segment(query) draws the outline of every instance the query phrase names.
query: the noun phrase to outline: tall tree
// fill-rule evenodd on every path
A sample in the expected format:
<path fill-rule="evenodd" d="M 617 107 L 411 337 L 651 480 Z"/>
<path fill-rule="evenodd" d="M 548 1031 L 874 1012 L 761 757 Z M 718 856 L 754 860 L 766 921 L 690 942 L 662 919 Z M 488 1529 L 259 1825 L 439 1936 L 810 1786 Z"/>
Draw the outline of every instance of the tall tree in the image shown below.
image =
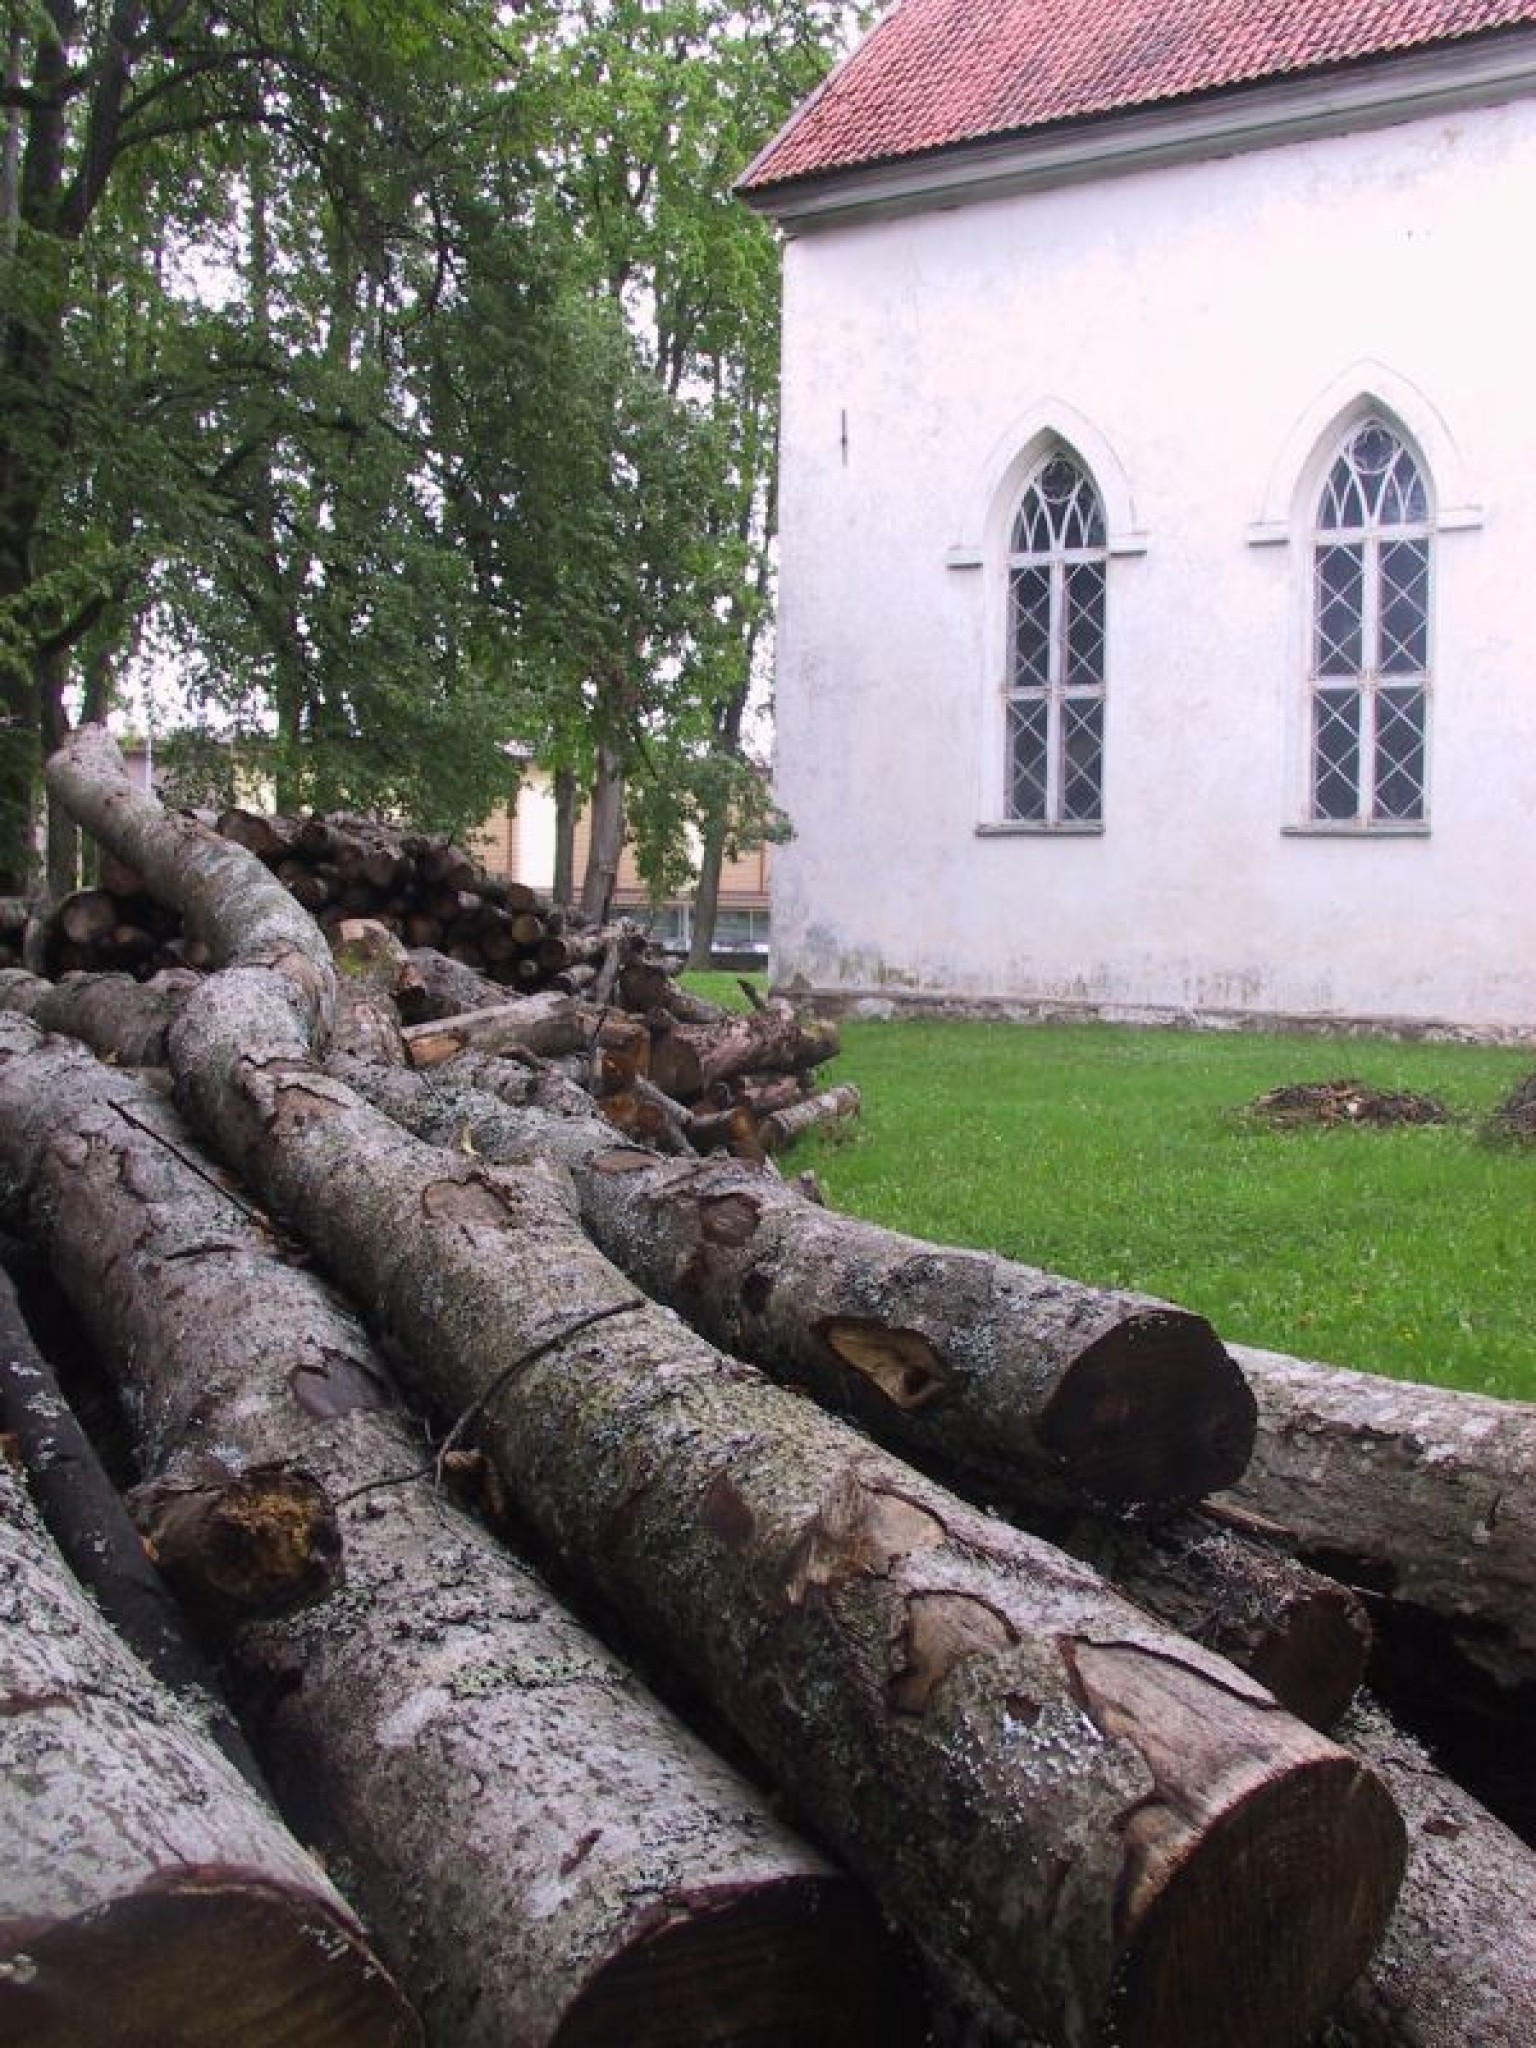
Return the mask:
<path fill-rule="evenodd" d="M 594 848 L 586 896 L 594 903 L 615 853 L 595 827 L 621 813 L 625 783 L 642 870 L 658 889 L 674 876 L 700 833 L 706 860 L 700 890 L 706 951 L 720 861 L 729 846 L 752 843 L 768 825 L 765 781 L 748 760 L 743 736 L 771 604 L 777 405 L 778 257 L 771 234 L 731 198 L 733 178 L 829 66 L 850 23 L 850 9 L 822 0 L 570 0 L 544 64 L 562 79 L 561 123 L 551 145 L 557 192 L 582 252 L 589 289 L 622 311 L 648 372 L 688 432 L 708 442 L 709 471 L 689 510 L 693 542 L 677 564 L 648 563 L 653 585 L 683 571 L 688 582 L 658 605 L 675 623 L 670 643 L 634 634 L 626 666 L 592 688 L 603 741 L 593 788 Z M 654 493 L 661 480 L 640 474 L 635 487 Z"/>
<path fill-rule="evenodd" d="M 479 0 L 312 0 L 275 12 L 254 1 L 118 0 L 110 6 L 7 0 L 6 142 L 0 209 L 0 701 L 0 860 L 17 879 L 39 748 L 60 720 L 61 655 L 146 593 L 165 603 L 222 687 L 256 688 L 286 711 L 286 733 L 306 762 L 370 761 L 375 791 L 441 789 L 491 752 L 485 681 L 460 659 L 455 570 L 421 486 L 396 388 L 399 336 L 431 297 L 430 204 L 416 180 L 454 124 L 453 85 L 510 70 L 499 11 Z M 85 317 L 133 303 L 137 352 L 120 322 Z M 80 525 L 86 497 L 118 510 L 116 522 Z M 354 744 L 386 733 L 388 762 Z"/>

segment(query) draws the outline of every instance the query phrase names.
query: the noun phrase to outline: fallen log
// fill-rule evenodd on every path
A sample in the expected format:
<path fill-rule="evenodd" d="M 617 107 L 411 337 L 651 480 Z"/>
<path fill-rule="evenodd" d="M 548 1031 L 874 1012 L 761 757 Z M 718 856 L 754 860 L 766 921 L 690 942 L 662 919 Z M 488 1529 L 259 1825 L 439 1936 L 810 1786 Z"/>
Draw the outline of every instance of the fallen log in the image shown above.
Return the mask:
<path fill-rule="evenodd" d="M 721 1158 L 664 1160 L 615 1146 L 612 1133 L 597 1116 L 549 1119 L 489 1105 L 440 1069 L 429 1091 L 411 1077 L 347 1069 L 349 1079 L 398 1120 L 437 1142 L 467 1140 L 486 1160 L 544 1153 L 573 1173 L 585 1223 L 600 1247 L 654 1298 L 668 1302 L 716 1344 L 809 1388 L 825 1403 L 989 1501 L 1032 1506 L 1080 1503 L 1182 1505 L 1237 1477 L 1251 1444 L 1254 1404 L 1242 1377 L 1204 1320 L 1145 1297 L 1093 1289 L 989 1255 L 941 1248 L 818 1207 L 772 1176 Z"/>
<path fill-rule="evenodd" d="M 1263 1537 L 1197 1508 L 1149 1525 L 1132 1518 L 1047 1518 L 1036 1529 L 1084 1560 L 1156 1617 L 1242 1668 L 1270 1690 L 1288 1710 L 1322 1731 L 1332 1730 L 1364 1682 L 1373 1639 L 1362 1600 L 1346 1586 L 1304 1566 Z"/>
<path fill-rule="evenodd" d="M 1480 1799 L 1520 1832 L 1536 1840 L 1536 1783 L 1529 1770 L 1529 1732 L 1536 1714 L 1536 1406 L 1350 1371 L 1237 1345 L 1232 1349 L 1259 1401 L 1259 1427 L 1252 1461 L 1229 1495 L 1234 1505 L 1264 1519 L 1293 1553 L 1356 1589 L 1368 1606 L 1376 1636 L 1370 1681 L 1394 1713 L 1441 1752 Z"/>
<path fill-rule="evenodd" d="M 1365 1973 L 1339 2006 L 1326 2037 L 1327 2048 L 1528 2048 L 1536 2039 L 1536 1855 L 1434 1765 L 1426 1751 L 1393 1724 L 1376 1703 L 1362 1698 L 1341 1727 L 1340 1737 L 1384 1778 L 1408 1824 L 1410 1849 L 1403 1888 L 1385 1938 Z"/>
<path fill-rule="evenodd" d="M 1308 1570 L 1261 1538 L 1195 1511 L 1156 1522 L 1038 1510 L 1020 1522 L 1083 1559 L 1149 1612 L 1255 1675 L 1292 1712 L 1325 1731 L 1343 1712 L 1364 1676 L 1371 1632 L 1359 1597 L 1322 1574 Z M 581 1185 L 583 1163 L 590 1155 L 612 1164 L 617 1158 L 588 1118 L 555 1135 L 537 1121 L 506 1114 L 462 1087 L 424 1089 L 419 1076 L 385 1076 L 346 1058 L 336 1058 L 330 1068 L 405 1127 L 438 1144 L 465 1145 L 486 1161 L 522 1158 L 535 1151 L 572 1166 Z M 631 1154 L 638 1175 L 648 1170 L 643 1155 Z"/>
<path fill-rule="evenodd" d="M 1402 1829 L 1378 1781 L 1229 1666 L 1149 1622 L 1082 1566 L 962 1504 L 795 1397 L 717 1353 L 634 1293 L 579 1234 L 546 1168 L 488 1171 L 425 1149 L 306 1063 L 325 1002 L 303 958 L 291 987 L 284 958 L 246 953 L 242 915 L 263 914 L 259 890 L 232 901 L 222 941 L 240 964 L 212 978 L 179 1020 L 170 1049 L 179 1092 L 222 1151 L 348 1277 L 449 1412 L 477 1411 L 486 1445 L 530 1522 L 593 1592 L 626 1612 L 698 1681 L 948 1976 L 1068 2048 L 1114 2036 L 1126 2048 L 1282 2048 L 1307 2036 L 1366 1960 L 1388 1914 L 1402 1865 Z M 155 805 L 128 790 L 97 734 L 77 734 L 49 767 L 50 789 L 82 823 L 151 875 L 175 866 L 150 857 L 161 823 Z M 199 850 L 178 841 L 175 858 L 200 867 Z"/>
<path fill-rule="evenodd" d="M 59 933 L 71 945 L 85 947 L 108 937 L 119 923 L 117 900 L 105 890 L 87 889 L 76 891 L 62 899 L 53 912 L 53 921 Z"/>
<path fill-rule="evenodd" d="M 148 1555 L 119 1493 L 62 1392 L 51 1364 L 34 1342 L 9 1276 L 0 1275 L 0 1437 L 8 1438 L 45 1527 L 69 1567 L 127 1647 L 158 1681 L 170 1689 L 195 1722 L 248 1782 L 266 1796 L 258 1765 L 219 1693 L 209 1664 L 189 1635 L 184 1616 Z"/>
<path fill-rule="evenodd" d="M 126 974 L 74 972 L 55 982 L 14 969 L 0 970 L 0 1005 L 33 1017 L 44 1029 L 111 1044 L 117 1057 L 130 1065 L 164 1065 L 166 1029 L 200 977 L 186 969 L 164 970 L 144 982 Z"/>
<path fill-rule="evenodd" d="M 759 1135 L 765 1150 L 774 1153 L 784 1149 L 811 1130 L 860 1115 L 862 1104 L 858 1087 L 845 1083 L 777 1109 L 763 1117 L 759 1126 Z"/>
<path fill-rule="evenodd" d="M 404 1033 L 412 1064 L 419 1068 L 437 1066 L 470 1050 L 491 1054 L 513 1049 L 547 1057 L 588 1050 L 597 1045 L 632 1048 L 646 1035 L 639 1021 L 556 992 L 544 992 L 457 1015 L 407 1026 Z"/>
<path fill-rule="evenodd" d="M 273 1782 L 352 1883 L 437 2038 L 458 2048 L 600 2048 L 619 2041 L 641 2048 L 720 2048 L 747 2038 L 812 2048 L 873 2022 L 883 2040 L 914 2042 L 921 2031 L 900 1958 L 852 1886 L 775 1822 L 762 1799 L 687 1735 L 485 1532 L 442 1497 L 418 1433 L 394 1410 L 386 1373 L 355 1322 L 218 1184 L 168 1107 L 74 1049 L 0 1023 L 0 1157 L 7 1187 L 132 1400 L 145 1450 L 162 1463 L 212 1440 L 247 1470 L 311 1468 L 346 1532 L 347 1586 L 279 1622 L 242 1624 L 228 1650 Z"/>
<path fill-rule="evenodd" d="M 759 1120 L 745 1104 L 738 1104 L 722 1109 L 684 1111 L 690 1149 L 702 1154 L 722 1149 L 734 1157 L 760 1162 L 766 1159 L 767 1153 L 759 1135 Z"/>
<path fill-rule="evenodd" d="M 308 2048 L 402 2048 L 421 2041 L 420 2028 L 339 1896 L 230 1764 L 127 1650 L 70 1576 L 45 1534 L 12 1466 L 0 1455 L 0 1838 L 0 2038 L 32 2048 L 76 2048 L 108 2040 L 132 2048 L 268 2048 L 277 2040 L 302 2040 Z"/>
<path fill-rule="evenodd" d="M 808 1070 L 837 1055 L 839 1042 L 835 1023 L 799 1013 L 785 1000 L 777 999 L 755 1013 L 721 1012 L 715 1020 L 701 1024 L 673 1018 L 656 1034 L 651 1053 L 651 1077 L 666 1093 L 685 1103 L 692 1103 L 718 1082 L 747 1073 Z"/>

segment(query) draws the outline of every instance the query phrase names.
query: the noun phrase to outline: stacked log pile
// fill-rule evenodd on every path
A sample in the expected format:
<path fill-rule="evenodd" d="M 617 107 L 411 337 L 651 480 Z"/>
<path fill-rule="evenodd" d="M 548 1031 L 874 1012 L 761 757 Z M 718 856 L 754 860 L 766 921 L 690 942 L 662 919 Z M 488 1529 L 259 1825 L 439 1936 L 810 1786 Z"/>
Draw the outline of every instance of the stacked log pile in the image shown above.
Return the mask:
<path fill-rule="evenodd" d="M 349 816 L 292 818 L 230 809 L 211 822 L 220 836 L 252 853 L 341 948 L 364 927 L 385 950 L 392 1008 L 408 1031 L 412 1064 L 426 1067 L 473 1046 L 553 1062 L 603 1101 L 607 1118 L 646 1142 L 674 1151 L 728 1150 L 759 1161 L 816 1125 L 859 1114 L 858 1090 L 849 1084 L 818 1092 L 814 1071 L 838 1050 L 835 1029 L 754 996 L 756 1015 L 738 1018 L 688 996 L 674 979 L 675 964 L 634 920 L 600 928 L 544 903 L 524 884 L 486 876 L 461 846 Z M 0 925 L 0 971 L 33 965 L 63 996 L 37 991 L 52 1012 L 39 1020 L 70 1030 L 71 1005 L 103 1000 L 96 985 L 109 974 L 129 977 L 154 992 L 136 1001 L 140 1013 L 168 1017 L 180 998 L 185 972 L 208 970 L 215 958 L 206 933 L 187 930 L 179 910 L 154 896 L 132 865 L 106 853 L 96 885 L 65 898 L 29 936 L 21 904 L 9 930 Z M 509 996 L 545 998 L 536 1010 Z"/>
<path fill-rule="evenodd" d="M 728 1022 L 694 1008 L 629 935 L 606 935 L 591 985 L 529 993 L 393 924 L 364 933 L 343 888 L 306 913 L 276 843 L 248 850 L 130 790 L 100 735 L 82 734 L 49 769 L 52 791 L 219 969 L 122 1002 L 122 1043 L 101 981 L 0 976 L 0 1005 L 170 1075 L 177 1099 L 18 1018 L 0 1024 L 0 1219 L 47 1258 L 128 1394 L 145 1481 L 133 1503 L 158 1544 L 228 1491 L 302 1479 L 318 1515 L 296 1514 L 285 1490 L 245 1521 L 291 1540 L 293 1582 L 194 1593 L 248 1730 L 292 1819 L 345 1877 L 435 2042 L 697 2044 L 927 2039 L 966 2048 L 1304 2048 L 1322 2035 L 1353 2048 L 1514 2048 L 1536 2037 L 1536 1858 L 1372 1709 L 1338 1722 L 1394 1603 L 1442 1619 L 1477 1688 L 1525 1699 L 1536 1525 L 1536 1411 L 1447 1412 L 1420 1433 L 1411 1512 L 1379 1456 L 1328 1552 L 1328 1447 L 1384 1437 L 1279 1362 L 1229 1352 L 1198 1316 L 832 1217 L 775 1172 L 760 1125 L 725 1158 L 696 1126 L 773 1082 L 798 1111 L 830 1041 L 785 1007 Z M 607 1632 L 832 1854 L 806 1850 L 585 1632 Z M 1414 1549 L 1452 1541 L 1469 1512 L 1485 1570 L 1435 1575 Z M 513 1537 L 587 1619 L 574 1622 L 510 1554 Z M 932 2018 L 907 1988 L 883 1915 L 932 1989 Z M 438 1434 L 410 1419 L 384 1355 Z M 311 1265 L 366 1309 L 367 1335 Z M 447 1494 L 469 1485 L 491 1534 Z"/>

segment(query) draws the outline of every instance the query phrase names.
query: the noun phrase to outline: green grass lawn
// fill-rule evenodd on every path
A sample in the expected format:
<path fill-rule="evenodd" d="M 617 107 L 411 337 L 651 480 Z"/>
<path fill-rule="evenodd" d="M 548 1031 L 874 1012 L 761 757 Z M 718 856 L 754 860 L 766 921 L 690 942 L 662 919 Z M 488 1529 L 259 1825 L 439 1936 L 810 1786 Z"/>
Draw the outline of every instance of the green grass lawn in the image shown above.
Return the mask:
<path fill-rule="evenodd" d="M 794 1164 L 814 1166 L 832 1205 L 936 1241 L 982 1247 L 1093 1282 L 1154 1292 L 1207 1315 L 1224 1336 L 1370 1369 L 1536 1401 L 1536 1151 L 1486 1142 L 1481 1119 L 1536 1061 L 1531 1052 L 1308 1037 L 912 1021 L 844 1024 L 842 1057 L 823 1073 L 858 1083 L 865 1103 L 861 1122 L 796 1150 Z M 1346 1077 L 1435 1095 L 1454 1116 L 1449 1125 L 1276 1131 L 1243 1112 L 1256 1095 L 1280 1084 Z M 719 1000 L 735 991 L 731 977 L 717 977 L 707 990 Z"/>

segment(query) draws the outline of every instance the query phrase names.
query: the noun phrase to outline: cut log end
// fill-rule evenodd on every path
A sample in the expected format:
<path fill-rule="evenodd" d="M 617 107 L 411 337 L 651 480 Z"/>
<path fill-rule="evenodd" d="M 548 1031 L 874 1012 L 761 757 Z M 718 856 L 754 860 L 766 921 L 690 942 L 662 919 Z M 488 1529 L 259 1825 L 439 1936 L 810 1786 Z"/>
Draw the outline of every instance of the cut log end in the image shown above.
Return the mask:
<path fill-rule="evenodd" d="M 161 1884 L 41 1933 L 9 1955 L 0 1983 L 0 2038 L 38 2048 L 82 2048 L 82 2043 L 110 2043 L 119 2048 L 270 2048 L 277 2042 L 303 2042 L 306 2048 L 420 2048 L 421 2026 L 397 1989 L 346 1923 L 305 1898 L 257 1878 L 188 1869 L 172 1883 Z"/>
<path fill-rule="evenodd" d="M 884 2048 L 915 2048 L 925 2038 L 924 2009 L 913 1971 L 871 1905 L 845 1881 L 815 1878 L 686 1902 L 676 1916 L 659 1915 L 655 1935 L 633 1946 L 590 1987 L 562 2024 L 551 2048 L 692 2048 L 823 2048 L 832 2041 L 879 2041 Z"/>
<path fill-rule="evenodd" d="M 1347 1589 L 1322 1587 L 1294 1605 L 1287 1614 L 1284 1627 L 1272 1631 L 1245 1667 L 1291 1711 L 1319 1730 L 1330 1730 L 1347 1710 L 1365 1676 L 1371 1645 L 1370 1626 L 1359 1603 Z"/>
<path fill-rule="evenodd" d="M 1319 2031 L 1341 1994 L 1365 1968 L 1392 1911 L 1405 1860 L 1405 1832 L 1394 1804 L 1379 1779 L 1345 1755 L 1325 1756 L 1263 1785 L 1203 1835 L 1199 1853 L 1179 1866 L 1146 1908 L 1117 1982 L 1111 2036 L 1121 2048 L 1230 2048 L 1288 2048 Z"/>
<path fill-rule="evenodd" d="M 1251 1456 L 1257 1425 L 1257 1403 L 1242 1374 L 1205 1319 L 1170 1308 L 1130 1314 L 1077 1356 L 1044 1409 L 1039 1426 L 1040 1441 L 1084 1495 L 1115 1507 L 1140 1502 L 1162 1507 L 1189 1504 L 1236 1481 Z"/>

